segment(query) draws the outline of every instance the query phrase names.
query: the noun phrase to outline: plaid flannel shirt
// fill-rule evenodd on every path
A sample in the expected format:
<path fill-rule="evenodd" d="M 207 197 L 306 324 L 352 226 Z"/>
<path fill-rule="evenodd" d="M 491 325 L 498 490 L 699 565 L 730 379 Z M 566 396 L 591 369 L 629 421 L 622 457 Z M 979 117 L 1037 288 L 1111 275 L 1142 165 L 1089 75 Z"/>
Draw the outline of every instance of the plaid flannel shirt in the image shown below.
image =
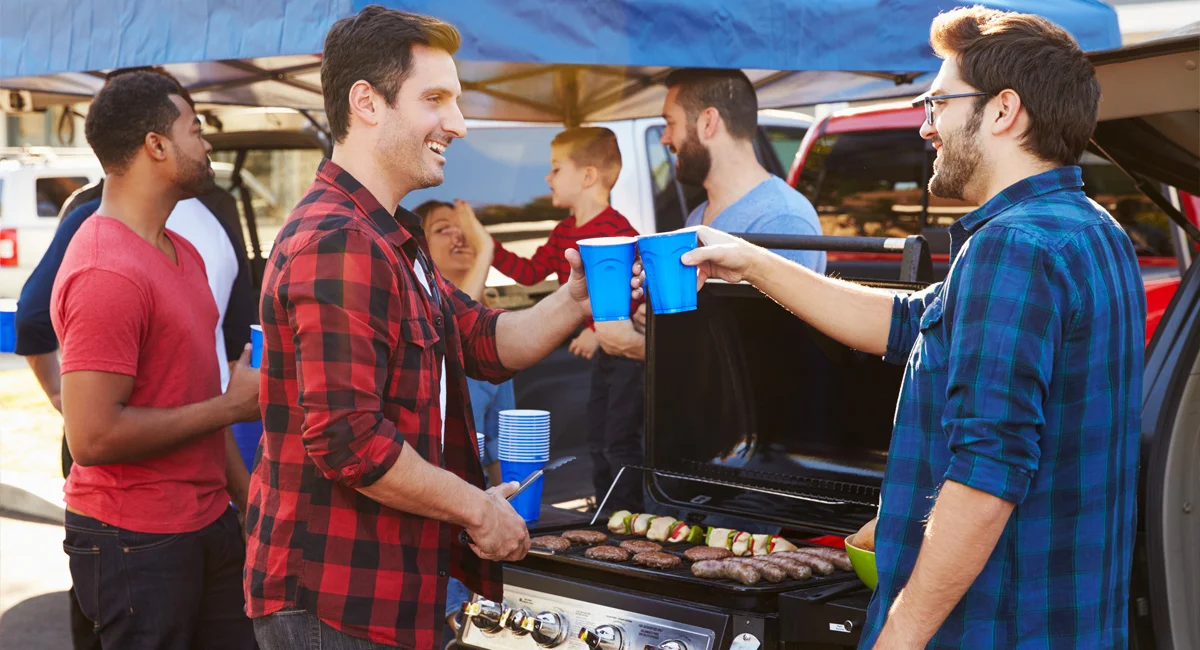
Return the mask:
<path fill-rule="evenodd" d="M 455 542 L 458 527 L 389 508 L 357 492 L 385 474 L 409 444 L 426 460 L 482 488 L 483 476 L 476 449 L 466 377 L 496 381 L 509 377 L 498 358 L 495 335 L 498 312 L 484 308 L 446 282 L 430 263 L 418 217 L 401 208 L 394 217 L 361 184 L 328 159 L 321 164 L 316 179 L 277 237 L 263 286 L 261 310 L 265 349 L 260 400 L 264 416 L 264 432 L 250 486 L 245 587 L 248 616 L 261 617 L 286 608 L 301 607 L 343 633 L 379 643 L 423 650 L 439 645 L 448 577 L 458 577 L 472 590 L 498 600 L 502 592 L 500 564 L 485 562 Z M 447 376 L 446 413 L 439 413 L 440 371 L 444 359 Z M 423 290 L 413 270 L 419 259 L 434 293 Z M 440 444 L 442 417 L 445 421 L 444 449 Z"/>
<path fill-rule="evenodd" d="M 911 575 L 923 538 L 926 520 L 943 480 L 955 481 L 1017 505 L 985 567 L 929 644 L 930 648 L 1126 648 L 1128 641 L 1128 601 L 1134 537 L 1146 306 L 1139 267 L 1129 237 L 1107 213 L 1084 195 L 1079 167 L 1061 167 L 1016 183 L 951 227 L 951 269 L 945 281 L 913 295 L 895 299 L 887 360 L 907 364 L 885 475 L 875 541 L 879 578 L 862 639 L 862 647 L 871 648 L 897 595 Z"/>

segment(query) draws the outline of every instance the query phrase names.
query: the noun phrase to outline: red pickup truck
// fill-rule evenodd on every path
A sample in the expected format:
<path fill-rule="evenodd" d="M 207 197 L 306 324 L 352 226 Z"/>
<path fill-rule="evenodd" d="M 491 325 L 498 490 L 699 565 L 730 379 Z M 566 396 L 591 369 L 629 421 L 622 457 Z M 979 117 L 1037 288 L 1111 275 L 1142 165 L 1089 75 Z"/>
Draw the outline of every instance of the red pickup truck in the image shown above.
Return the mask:
<path fill-rule="evenodd" d="M 837 112 L 820 120 L 806 133 L 787 176 L 788 183 L 804 194 L 816 207 L 825 235 L 898 236 L 922 234 L 930 241 L 936 278 L 944 277 L 949 261 L 949 225 L 978 206 L 933 196 L 926 190 L 935 152 L 917 133 L 924 116 L 923 110 L 906 105 L 889 105 Z M 1089 151 L 1081 161 L 1086 193 L 1106 208 L 1126 229 L 1134 243 L 1142 267 L 1148 306 L 1146 334 L 1148 344 L 1180 282 L 1181 257 L 1194 257 L 1197 252 L 1160 209 L 1145 197 L 1119 168 Z M 829 270 L 853 277 L 894 276 L 898 255 L 829 253 Z M 1183 213 L 1200 226 L 1200 198 L 1171 190 Z"/>

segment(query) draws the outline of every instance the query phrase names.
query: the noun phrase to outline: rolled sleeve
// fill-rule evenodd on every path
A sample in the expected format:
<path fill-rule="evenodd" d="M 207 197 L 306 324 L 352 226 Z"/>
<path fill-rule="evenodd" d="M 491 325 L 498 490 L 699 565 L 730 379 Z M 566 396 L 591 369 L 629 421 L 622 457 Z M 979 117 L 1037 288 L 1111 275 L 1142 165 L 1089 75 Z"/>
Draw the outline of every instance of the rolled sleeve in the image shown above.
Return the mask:
<path fill-rule="evenodd" d="M 897 365 L 905 365 L 918 335 L 921 318 L 926 308 L 938 295 L 943 285 L 939 282 L 911 295 L 894 295 L 891 321 L 884 361 Z"/>
<path fill-rule="evenodd" d="M 401 308 L 396 277 L 384 252 L 367 234 L 349 228 L 327 233 L 302 248 L 289 261 L 286 282 L 289 321 L 296 340 L 296 360 L 299 404 L 303 411 L 301 439 L 309 457 L 324 477 L 355 489 L 370 486 L 387 472 L 401 454 L 405 438 L 383 414 L 383 393 L 387 380 L 389 356 L 399 343 L 398 314 Z"/>
<path fill-rule="evenodd" d="M 496 332 L 498 320 L 503 311 L 488 309 L 461 291 L 453 291 L 451 295 L 463 348 L 464 368 L 468 377 L 497 384 L 510 379 L 514 373 L 503 365 L 499 357 Z"/>
<path fill-rule="evenodd" d="M 963 251 L 955 286 L 948 326 L 952 328 L 947 383 L 947 403 L 942 422 L 952 457 L 946 478 L 1019 505 L 1025 499 L 1039 466 L 1041 438 L 1045 421 L 1044 409 L 1054 368 L 1055 351 L 1061 346 L 1063 315 L 1071 310 L 1072 292 L 1067 274 L 1058 272 L 1057 257 L 1029 235 L 1003 228 L 990 228 L 977 233 Z"/>

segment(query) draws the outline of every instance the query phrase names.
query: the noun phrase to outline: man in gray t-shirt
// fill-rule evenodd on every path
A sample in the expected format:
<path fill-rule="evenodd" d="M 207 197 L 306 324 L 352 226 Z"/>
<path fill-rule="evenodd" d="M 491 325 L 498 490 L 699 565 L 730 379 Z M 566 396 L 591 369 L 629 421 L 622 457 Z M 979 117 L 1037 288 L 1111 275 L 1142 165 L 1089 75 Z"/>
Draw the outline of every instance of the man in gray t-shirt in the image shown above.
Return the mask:
<path fill-rule="evenodd" d="M 816 212 L 807 199 L 759 164 L 754 150 L 753 139 L 757 130 L 757 98 L 750 80 L 739 70 L 680 69 L 667 76 L 668 93 L 664 104 L 663 115 L 667 123 L 661 141 L 677 154 L 677 179 L 686 184 L 704 186 L 709 200 L 697 207 L 688 218 L 686 226 L 708 225 L 715 229 L 733 233 L 820 235 L 822 231 Z M 824 273 L 826 258 L 824 251 L 775 250 L 781 255 L 817 272 Z"/>

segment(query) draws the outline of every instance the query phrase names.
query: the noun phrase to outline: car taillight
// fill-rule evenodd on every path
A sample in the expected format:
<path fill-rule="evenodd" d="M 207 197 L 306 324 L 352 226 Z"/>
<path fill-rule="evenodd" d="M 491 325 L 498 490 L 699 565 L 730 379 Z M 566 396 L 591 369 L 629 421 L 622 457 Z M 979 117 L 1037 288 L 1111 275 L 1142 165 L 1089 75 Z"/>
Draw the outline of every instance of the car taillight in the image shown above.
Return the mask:
<path fill-rule="evenodd" d="M 0 267 L 13 267 L 18 266 L 17 231 L 11 228 L 0 229 Z"/>

